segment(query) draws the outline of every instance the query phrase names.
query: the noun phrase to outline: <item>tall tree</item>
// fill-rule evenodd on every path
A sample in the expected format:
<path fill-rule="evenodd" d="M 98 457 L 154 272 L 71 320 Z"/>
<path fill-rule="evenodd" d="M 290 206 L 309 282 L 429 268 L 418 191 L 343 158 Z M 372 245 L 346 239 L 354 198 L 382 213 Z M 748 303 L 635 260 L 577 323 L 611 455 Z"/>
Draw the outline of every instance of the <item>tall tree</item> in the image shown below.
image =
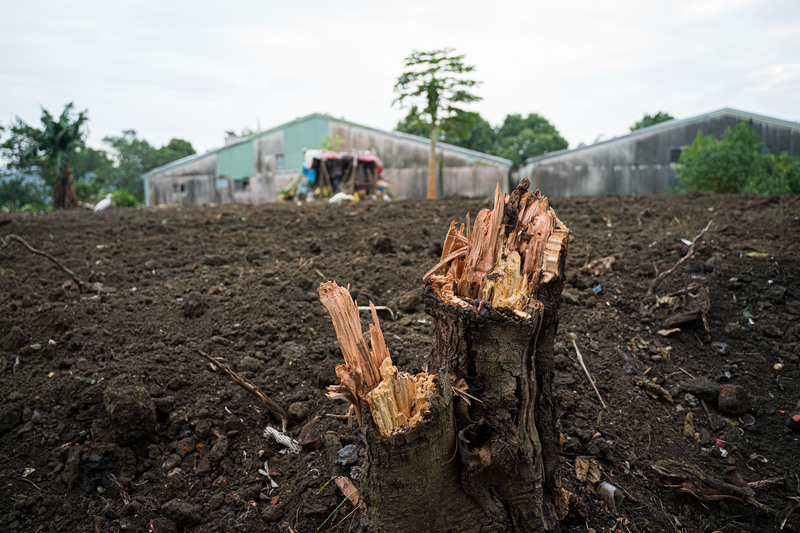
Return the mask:
<path fill-rule="evenodd" d="M 526 118 L 519 114 L 508 114 L 503 123 L 497 130 L 497 139 L 498 145 L 494 153 L 511 160 L 516 166 L 529 158 L 569 147 L 567 142 L 558 131 L 547 119 L 536 113 L 530 113 Z"/>
<path fill-rule="evenodd" d="M 663 122 L 671 120 L 674 120 L 674 117 L 668 113 L 665 113 L 660 111 L 653 115 L 645 114 L 643 118 L 630 127 L 631 132 Z"/>
<path fill-rule="evenodd" d="M 429 173 L 427 196 L 434 199 L 437 195 L 436 180 L 436 161 L 435 148 L 437 127 L 453 121 L 463 120 L 465 112 L 460 105 L 478 101 L 482 98 L 473 94 L 471 90 L 481 83 L 467 77 L 475 67 L 464 64 L 464 54 L 455 54 L 453 47 L 429 51 L 413 51 L 405 60 L 406 71 L 401 74 L 396 83 L 394 89 L 397 96 L 393 103 L 416 110 L 419 117 L 427 126 L 430 143 Z"/>
<path fill-rule="evenodd" d="M 73 111 L 74 105 L 71 101 L 65 107 L 60 116 L 56 118 L 47 110 L 42 108 L 41 122 L 42 126 L 38 128 L 30 125 L 18 118 L 9 128 L 10 136 L 0 146 L 3 156 L 10 161 L 8 167 L 19 169 L 36 169 L 45 181 L 53 190 L 54 208 L 76 208 L 79 204 L 73 180 L 72 164 L 77 150 L 84 145 L 85 125 L 88 118 L 85 110 L 76 114 Z"/>

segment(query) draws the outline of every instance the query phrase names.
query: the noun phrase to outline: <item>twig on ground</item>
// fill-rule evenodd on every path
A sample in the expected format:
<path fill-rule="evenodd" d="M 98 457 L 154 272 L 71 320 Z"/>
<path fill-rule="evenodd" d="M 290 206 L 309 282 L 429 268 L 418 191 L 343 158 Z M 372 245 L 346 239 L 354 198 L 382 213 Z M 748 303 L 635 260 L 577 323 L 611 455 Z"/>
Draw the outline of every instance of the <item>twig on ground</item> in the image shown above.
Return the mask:
<path fill-rule="evenodd" d="M 693 239 L 690 247 L 685 256 L 678 260 L 678 261 L 674 266 L 658 275 L 649 288 L 647 294 L 650 295 L 654 294 L 656 288 L 661 282 L 665 278 L 674 272 L 686 261 L 693 256 L 696 250 L 696 245 L 712 225 L 712 221 L 710 220 L 700 233 Z"/>
<path fill-rule="evenodd" d="M 44 498 L 42 494 L 41 490 L 35 483 L 30 480 L 23 477 L 22 480 L 27 482 L 31 484 L 37 491 L 39 493 L 40 497 Z"/>
<path fill-rule="evenodd" d="M 31 252 L 35 254 L 46 258 L 51 261 L 63 271 L 69 275 L 78 286 L 80 291 L 87 288 L 86 283 L 79 278 L 77 276 L 73 271 L 62 264 L 58 259 L 47 253 L 32 247 L 27 241 L 15 234 L 9 234 L 4 239 L 0 247 L 0 249 L 6 248 L 12 241 L 16 241 L 25 247 Z"/>
<path fill-rule="evenodd" d="M 757 481 L 746 483 L 752 489 L 765 487 L 777 484 L 781 484 L 785 483 L 785 478 L 779 476 L 775 477 Z"/>
<path fill-rule="evenodd" d="M 573 338 L 572 340 L 574 348 L 576 352 L 578 360 L 580 364 L 595 392 L 602 405 L 603 409 L 607 409 L 607 405 L 602 398 L 599 391 L 586 366 L 581 353 L 577 346 L 575 339 Z"/>
<path fill-rule="evenodd" d="M 282 408 L 273 402 L 262 392 L 255 386 L 251 384 L 232 370 L 225 364 L 202 351 L 198 350 L 199 354 L 215 365 L 222 369 L 235 382 L 251 393 L 274 415 L 284 423 L 288 421 L 285 413 Z"/>

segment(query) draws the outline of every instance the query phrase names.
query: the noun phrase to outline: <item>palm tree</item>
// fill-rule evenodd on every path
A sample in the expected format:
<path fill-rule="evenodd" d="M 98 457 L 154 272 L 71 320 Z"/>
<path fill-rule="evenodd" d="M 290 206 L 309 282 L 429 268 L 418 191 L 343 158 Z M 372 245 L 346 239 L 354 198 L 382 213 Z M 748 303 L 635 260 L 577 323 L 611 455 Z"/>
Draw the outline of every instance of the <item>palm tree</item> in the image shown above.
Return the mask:
<path fill-rule="evenodd" d="M 9 129 L 12 136 L 2 144 L 3 153 L 10 161 L 9 168 L 33 168 L 38 170 L 46 182 L 53 187 L 54 208 L 76 208 L 79 204 L 73 180 L 72 162 L 77 149 L 84 146 L 85 126 L 88 119 L 85 109 L 73 118 L 74 103 L 70 102 L 65 106 L 64 110 L 57 119 L 47 110 L 42 107 L 41 128 L 34 127 L 19 119 Z"/>

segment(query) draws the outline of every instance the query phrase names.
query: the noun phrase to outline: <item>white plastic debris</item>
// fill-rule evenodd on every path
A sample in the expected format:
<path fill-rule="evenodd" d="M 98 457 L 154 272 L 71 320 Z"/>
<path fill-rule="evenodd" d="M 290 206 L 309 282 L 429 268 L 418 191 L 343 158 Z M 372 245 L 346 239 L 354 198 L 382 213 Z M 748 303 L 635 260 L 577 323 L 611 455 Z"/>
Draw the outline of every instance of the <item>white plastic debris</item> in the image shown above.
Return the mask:
<path fill-rule="evenodd" d="M 354 201 L 354 195 L 347 194 L 343 192 L 340 192 L 333 195 L 328 201 L 330 203 L 338 204 L 344 201 Z"/>
<path fill-rule="evenodd" d="M 282 432 L 274 428 L 267 426 L 264 431 L 264 437 L 267 438 L 271 437 L 278 443 L 286 447 L 294 454 L 299 454 L 302 449 L 298 442 Z"/>
<path fill-rule="evenodd" d="M 264 467 L 263 469 L 259 469 L 258 472 L 267 478 L 270 483 L 271 488 L 278 488 L 278 485 L 273 479 L 269 473 L 269 468 L 268 463 L 266 460 L 264 463 Z"/>

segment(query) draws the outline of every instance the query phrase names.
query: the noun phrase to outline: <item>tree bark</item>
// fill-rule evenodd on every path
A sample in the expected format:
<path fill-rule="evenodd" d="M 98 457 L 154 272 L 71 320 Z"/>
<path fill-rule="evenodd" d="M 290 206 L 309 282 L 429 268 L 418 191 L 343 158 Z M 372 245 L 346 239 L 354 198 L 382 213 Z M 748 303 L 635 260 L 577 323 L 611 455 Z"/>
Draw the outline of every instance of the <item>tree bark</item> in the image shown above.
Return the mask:
<path fill-rule="evenodd" d="M 429 166 L 429 171 L 427 189 L 427 199 L 433 199 L 437 198 L 436 162 L 436 153 L 435 149 L 436 143 L 435 136 L 436 126 L 433 122 L 430 129 L 430 143 Z"/>
<path fill-rule="evenodd" d="M 79 207 L 79 202 L 73 180 L 73 172 L 68 166 L 63 173 L 56 181 L 53 185 L 54 197 L 54 208 L 58 209 L 63 208 L 75 208 Z"/>
<path fill-rule="evenodd" d="M 552 395 L 553 353 L 569 232 L 539 193 L 529 194 L 525 179 L 512 195 L 502 195 L 497 188 L 494 209 L 480 212 L 472 229 L 452 223 L 443 247 L 442 260 L 430 271 L 423 295 L 426 311 L 434 319 L 435 341 L 427 368 L 439 370 L 437 374 L 419 374 L 412 378 L 393 367 L 374 311 L 370 332 L 372 348 L 366 346 L 357 317 L 343 320 L 341 311 L 354 304 L 331 305 L 331 283 L 320 287 L 320 297 L 331 313 L 346 363 L 336 368 L 342 385 L 331 387 L 333 397 L 347 398 L 354 404 L 367 442 L 367 467 L 362 493 L 366 502 L 370 531 L 400 532 L 427 531 L 491 532 L 554 531 L 566 510 L 565 492 L 559 487 L 557 438 Z"/>

